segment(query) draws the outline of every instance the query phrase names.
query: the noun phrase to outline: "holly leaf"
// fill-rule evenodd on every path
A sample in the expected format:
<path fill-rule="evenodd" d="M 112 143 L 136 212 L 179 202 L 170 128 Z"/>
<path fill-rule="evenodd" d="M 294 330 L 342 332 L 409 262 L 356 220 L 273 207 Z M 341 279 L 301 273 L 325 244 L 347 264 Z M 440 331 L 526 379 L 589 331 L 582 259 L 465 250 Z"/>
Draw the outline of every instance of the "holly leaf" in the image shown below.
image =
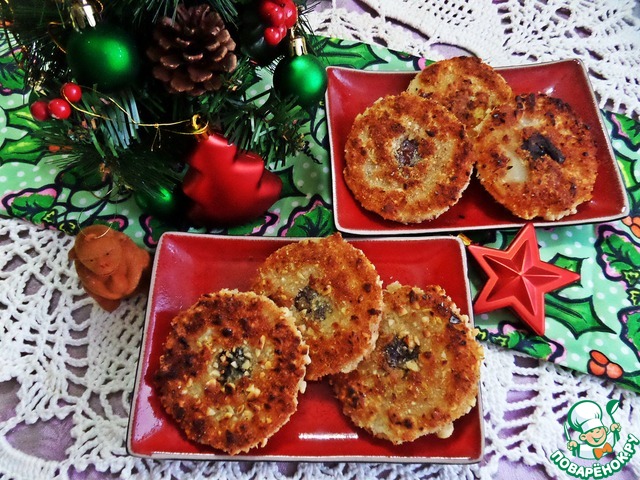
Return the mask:
<path fill-rule="evenodd" d="M 329 144 L 326 111 L 322 107 L 316 115 L 312 116 L 309 126 L 309 134 L 316 144 L 322 147 L 327 153 L 329 150 Z M 302 150 L 315 162 L 319 164 L 321 160 L 313 156 L 308 144 Z"/>
<path fill-rule="evenodd" d="M 614 126 L 612 133 L 612 136 L 616 139 L 622 140 L 631 150 L 637 151 L 640 147 L 640 123 L 630 118 L 620 114 L 611 114 L 610 119 Z"/>
<path fill-rule="evenodd" d="M 533 357 L 553 361 L 562 356 L 564 352 L 564 347 L 560 344 L 550 340 L 542 336 L 533 335 L 518 329 L 509 321 L 501 321 L 498 325 L 497 333 L 492 332 L 479 326 L 475 326 L 479 331 L 477 338 L 481 341 L 487 341 L 504 348 L 513 349 L 529 355 Z"/>
<path fill-rule="evenodd" d="M 14 126 L 10 118 L 11 111 L 16 108 L 11 106 L 16 104 L 22 107 L 22 95 L 13 94 L 8 96 L 0 95 L 0 148 L 7 144 L 21 140 L 27 133 L 24 129 Z"/>
<path fill-rule="evenodd" d="M 0 131 L 0 147 L 2 154 L 0 165 L 6 162 L 18 162 L 35 164 L 44 156 L 43 142 L 31 133 L 40 128 L 33 119 L 26 104 L 26 98 L 25 94 L 12 92 L 6 95 L 0 95 Z"/>
<path fill-rule="evenodd" d="M 302 206 L 294 209 L 289 217 L 288 223 L 280 230 L 279 235 L 290 237 L 320 237 L 327 236 L 335 231 L 331 209 L 320 196 L 315 195 L 306 206 Z"/>
<path fill-rule="evenodd" d="M 583 259 L 572 257 L 566 256 L 562 254 L 558 253 L 549 261 L 553 264 L 561 268 L 575 272 L 580 272 L 583 261 Z"/>
<path fill-rule="evenodd" d="M 285 169 L 275 172 L 280 178 L 282 181 L 282 185 L 281 198 L 292 197 L 297 197 L 304 196 L 304 193 L 299 190 L 296 186 L 295 181 L 293 176 L 294 166 L 292 166 Z"/>
<path fill-rule="evenodd" d="M 640 309 L 633 307 L 619 313 L 619 318 L 622 325 L 622 331 L 620 336 L 623 341 L 628 344 L 633 352 L 635 352 L 636 356 L 640 359 Z"/>
<path fill-rule="evenodd" d="M 561 296 L 555 292 L 551 292 L 545 296 L 546 303 L 545 310 L 546 315 L 553 318 L 567 327 L 572 333 L 577 338 L 584 333 L 590 331 L 596 331 L 613 332 L 597 315 L 593 303 L 592 297 L 580 299 L 569 299 Z M 582 267 L 583 259 L 556 254 L 550 262 L 562 268 L 576 272 L 580 272 Z"/>
<path fill-rule="evenodd" d="M 55 224 L 57 216 L 57 212 L 53 209 L 57 198 L 58 193 L 54 188 L 48 187 L 39 190 L 27 189 L 17 193 L 9 195 L 2 199 L 2 203 L 11 216 L 22 218 L 38 225 L 43 224 Z"/>
<path fill-rule="evenodd" d="M 640 290 L 636 288 L 632 288 L 628 290 L 627 289 L 627 294 L 630 301 L 634 306 L 640 305 Z"/>
<path fill-rule="evenodd" d="M 600 230 L 595 246 L 598 253 L 596 259 L 602 268 L 604 273 L 607 278 L 618 281 L 625 278 L 625 274 L 632 272 L 636 272 L 637 268 L 636 266 L 640 264 L 640 252 L 638 248 L 626 234 L 615 230 L 610 227 L 605 225 Z M 633 278 L 636 274 L 632 274 L 629 278 Z"/>
<path fill-rule="evenodd" d="M 527 335 L 522 332 L 515 330 L 510 337 L 509 342 L 509 348 L 525 353 L 533 357 L 541 359 L 547 359 L 552 353 L 552 348 L 542 337 L 535 335 Z"/>
<path fill-rule="evenodd" d="M 152 249 L 156 248 L 162 234 L 172 230 L 171 227 L 166 224 L 161 220 L 151 215 L 143 214 L 139 218 L 139 222 L 144 234 L 142 241 L 143 241 L 144 245 Z"/>
<path fill-rule="evenodd" d="M 630 203 L 630 212 L 638 212 L 640 209 L 640 185 L 635 177 L 636 160 L 633 159 L 619 152 L 616 152 L 616 158 L 621 170 L 622 175 L 627 191 Z"/>
<path fill-rule="evenodd" d="M 631 374 L 626 373 L 620 379 L 616 380 L 616 383 L 636 392 L 640 392 L 640 371 L 636 371 Z"/>
<path fill-rule="evenodd" d="M 564 297 L 560 297 L 555 294 L 547 294 L 545 297 L 545 310 L 546 316 L 554 319 L 566 327 L 577 340 L 582 334 L 589 332 L 599 332 L 616 333 L 609 327 L 598 317 L 593 304 L 592 297 L 581 299 L 572 299 Z"/>
<path fill-rule="evenodd" d="M 24 90 L 24 72 L 18 65 L 18 63 L 10 51 L 10 45 L 5 35 L 0 36 L 0 52 L 4 52 L 0 57 L 0 82 L 3 92 L 6 90 Z"/>
<path fill-rule="evenodd" d="M 270 228 L 274 226 L 279 221 L 279 215 L 271 211 L 267 211 L 261 216 L 245 223 L 245 224 L 234 227 L 229 227 L 226 231 L 227 235 L 240 236 L 250 235 L 255 236 L 264 236 Z"/>
<path fill-rule="evenodd" d="M 375 52 L 373 47 L 366 44 L 325 37 L 319 43 L 318 48 L 326 62 L 333 66 L 344 66 L 359 69 L 364 69 L 373 65 L 388 63 Z"/>
<path fill-rule="evenodd" d="M 0 165 L 7 162 L 18 162 L 36 165 L 44 156 L 46 152 L 43 148 L 43 144 L 40 140 L 29 135 L 27 135 L 18 141 L 6 143 L 2 148 L 2 158 L 0 158 Z"/>
<path fill-rule="evenodd" d="M 503 321 L 498 324 L 498 337 L 507 337 L 507 347 L 527 354 L 533 357 L 547 360 L 552 362 L 563 356 L 565 350 L 563 346 L 557 342 L 542 336 L 537 335 L 517 328 L 509 321 Z"/>

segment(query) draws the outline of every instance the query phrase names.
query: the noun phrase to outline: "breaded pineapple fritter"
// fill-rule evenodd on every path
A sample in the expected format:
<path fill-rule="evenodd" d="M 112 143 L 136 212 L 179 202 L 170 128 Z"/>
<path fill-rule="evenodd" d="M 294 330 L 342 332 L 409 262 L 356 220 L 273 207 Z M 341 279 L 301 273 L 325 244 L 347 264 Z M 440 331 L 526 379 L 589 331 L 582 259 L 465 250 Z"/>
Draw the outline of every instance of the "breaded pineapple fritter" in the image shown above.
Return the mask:
<path fill-rule="evenodd" d="M 331 376 L 330 380 L 337 398 L 341 401 L 344 413 L 358 426 L 364 428 L 376 437 L 386 439 L 396 444 L 412 441 L 427 434 L 435 434 L 442 439 L 452 435 L 454 421 L 469 412 L 476 402 L 481 360 L 483 356 L 482 348 L 476 340 L 468 319 L 439 286 L 430 286 L 422 290 L 418 287 L 404 286 L 396 282 L 388 286 L 384 293 L 384 304 L 379 336 L 374 351 L 364 359 L 355 371 Z"/>
<path fill-rule="evenodd" d="M 501 75 L 491 67 L 476 57 L 461 56 L 443 60 L 430 64 L 417 74 L 408 86 L 407 91 L 438 102 L 455 115 L 465 126 L 470 137 L 475 137 L 474 128 L 496 107 L 513 99 L 512 89 Z"/>
<path fill-rule="evenodd" d="M 363 208 L 376 213 L 385 219 L 407 224 L 420 222 L 436 218 L 457 203 L 470 181 L 472 170 L 472 162 L 464 127 L 450 112 L 436 102 L 404 92 L 400 94 L 383 97 L 356 117 L 345 146 L 345 160 L 344 177 L 348 187 Z"/>
<path fill-rule="evenodd" d="M 337 233 L 328 237 L 304 240 L 286 245 L 270 255 L 258 270 L 252 289 L 256 292 L 267 296 L 280 306 L 290 309 L 306 343 L 309 347 L 310 364 L 307 368 L 307 380 L 317 380 L 328 374 L 352 370 L 373 347 L 377 338 L 382 300 L 382 285 L 377 271 L 361 250 L 354 248 Z"/>
<path fill-rule="evenodd" d="M 590 200 L 597 176 L 598 166 L 596 145 L 589 127 L 581 121 L 568 104 L 559 99 L 542 94 L 518 95 L 514 101 L 497 108 L 480 126 L 481 130 L 476 143 L 477 160 L 476 165 L 477 175 L 481 183 L 494 199 L 517 216 L 527 220 L 537 217 L 552 221 L 576 213 L 579 205 Z"/>
<path fill-rule="evenodd" d="M 190 440 L 211 446 L 233 455 L 261 446 L 286 423 L 297 408 L 298 393 L 305 388 L 304 377 L 309 360 L 307 347 L 304 343 L 290 313 L 267 298 L 251 292 L 240 292 L 233 290 L 222 290 L 218 292 L 204 295 L 191 307 L 181 312 L 173 319 L 155 379 L 160 400 L 163 406 Z"/>

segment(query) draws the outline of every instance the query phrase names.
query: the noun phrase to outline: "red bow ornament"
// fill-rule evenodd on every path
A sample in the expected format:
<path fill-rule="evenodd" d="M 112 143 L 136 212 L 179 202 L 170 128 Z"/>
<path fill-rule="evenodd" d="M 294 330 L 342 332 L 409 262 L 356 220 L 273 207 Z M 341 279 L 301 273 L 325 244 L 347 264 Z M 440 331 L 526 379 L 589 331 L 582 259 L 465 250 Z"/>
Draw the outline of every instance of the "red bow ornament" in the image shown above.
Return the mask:
<path fill-rule="evenodd" d="M 188 161 L 189 167 L 182 184 L 183 193 L 193 201 L 188 210 L 188 218 L 197 225 L 208 226 L 237 225 L 256 218 L 262 214 L 279 198 L 282 188 L 282 181 L 277 175 L 265 169 L 264 162 L 260 156 L 251 152 L 241 152 L 222 135 L 211 133 L 200 141 Z"/>

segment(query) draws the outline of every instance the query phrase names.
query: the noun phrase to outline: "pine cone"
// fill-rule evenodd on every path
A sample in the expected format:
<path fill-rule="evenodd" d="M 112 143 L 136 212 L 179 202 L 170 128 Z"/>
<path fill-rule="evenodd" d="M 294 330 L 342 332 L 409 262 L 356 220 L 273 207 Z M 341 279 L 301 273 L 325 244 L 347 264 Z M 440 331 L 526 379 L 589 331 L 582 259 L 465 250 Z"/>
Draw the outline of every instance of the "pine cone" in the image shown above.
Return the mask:
<path fill-rule="evenodd" d="M 153 37 L 156 43 L 147 50 L 147 55 L 155 65 L 152 71 L 153 76 L 164 83 L 168 91 L 172 93 L 185 92 L 195 97 L 207 91 L 214 91 L 221 88 L 223 81 L 223 74 L 234 71 L 237 64 L 237 58 L 233 52 L 236 45 L 219 14 L 203 4 L 187 8 L 181 3 L 177 8 L 175 20 L 165 16 L 155 27 Z"/>

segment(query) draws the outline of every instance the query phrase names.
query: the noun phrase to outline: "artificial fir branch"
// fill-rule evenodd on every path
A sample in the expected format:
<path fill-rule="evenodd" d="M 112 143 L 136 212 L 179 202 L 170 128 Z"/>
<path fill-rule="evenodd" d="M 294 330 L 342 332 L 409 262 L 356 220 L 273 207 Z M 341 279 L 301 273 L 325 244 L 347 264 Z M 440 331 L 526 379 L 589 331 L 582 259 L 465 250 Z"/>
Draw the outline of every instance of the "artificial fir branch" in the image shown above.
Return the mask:
<path fill-rule="evenodd" d="M 50 1 L 36 0 L 24 0 L 10 2 L 6 0 L 0 2 L 0 7 L 2 14 L 2 21 L 5 38 L 11 47 L 15 41 L 20 47 L 20 54 L 14 58 L 17 64 L 24 72 L 24 77 L 25 88 L 31 88 L 40 89 L 47 78 L 56 77 L 63 75 L 66 67 L 62 65 L 63 53 L 59 47 L 59 41 L 57 37 L 62 32 L 65 20 L 59 3 Z"/>
<path fill-rule="evenodd" d="M 69 122 L 62 122 L 70 129 L 63 135 L 60 128 L 52 128 L 50 123 L 34 133 L 51 151 L 56 153 L 51 163 L 65 170 L 73 170 L 76 176 L 88 178 L 100 174 L 106 182 L 116 185 L 119 189 L 123 188 L 150 195 L 159 188 L 172 189 L 178 184 L 184 167 L 167 149 L 151 151 L 139 144 L 134 144 L 127 150 L 128 155 L 113 155 L 108 151 L 101 154 L 95 147 L 95 132 L 89 128 L 85 129 L 73 125 Z M 179 138 L 165 138 L 165 142 L 175 145 L 177 150 L 184 145 Z M 129 155 L 136 156 L 137 162 L 130 161 Z M 71 136 L 75 137 L 74 142 L 68 142 Z M 144 164 L 146 168 L 140 169 L 139 164 Z"/>
<path fill-rule="evenodd" d="M 162 17 L 174 15 L 175 10 L 181 0 L 122 0 L 114 4 L 112 4 L 110 8 L 116 16 L 121 17 L 128 15 L 132 23 L 138 26 L 143 25 L 148 22 L 154 23 L 160 20 Z"/>
<path fill-rule="evenodd" d="M 241 149 L 256 152 L 272 167 L 282 163 L 286 157 L 304 149 L 301 127 L 310 119 L 310 112 L 297 106 L 293 99 L 275 99 L 273 92 L 267 92 L 264 98 L 255 98 L 247 93 L 260 79 L 261 72 L 273 69 L 278 60 L 259 67 L 238 45 L 235 52 L 238 58 L 235 70 L 224 75 L 222 89 L 195 97 L 169 94 L 157 80 L 145 74 L 134 84 L 115 92 L 102 92 L 83 84 L 83 97 L 69 121 L 45 122 L 36 134 L 46 146 L 54 146 L 67 153 L 57 158 L 63 168 L 74 168 L 86 174 L 97 169 L 109 177 L 117 186 L 147 192 L 155 186 L 170 188 L 180 183 L 181 166 L 193 140 L 190 129 L 191 121 L 196 116 L 204 118 L 212 129 L 221 132 Z M 72 80 L 66 61 L 64 46 L 73 29 L 68 11 L 74 0 L 0 0 L 6 33 L 22 47 L 20 65 L 25 71 L 25 84 L 34 90 L 34 97 L 51 98 L 59 95 L 61 84 Z M 221 15 L 238 43 L 243 30 L 243 12 L 257 9 L 256 0 L 111 0 L 101 3 L 100 20 L 121 26 L 133 33 L 141 53 L 147 48 L 154 25 L 164 17 L 175 17 L 176 6 L 207 3 Z M 314 52 L 315 41 L 304 15 L 309 9 L 305 0 L 298 0 L 300 14 L 297 31 L 308 39 L 309 52 Z M 141 71 L 147 72 L 151 69 L 143 56 Z"/>
<path fill-rule="evenodd" d="M 320 55 L 318 47 L 320 40 L 313 34 L 313 30 L 308 20 L 307 15 L 310 11 L 312 11 L 319 2 L 316 1 L 310 4 L 305 2 L 300 4 L 299 5 L 300 14 L 298 24 L 296 28 L 297 33 L 305 38 L 307 49 L 309 53 L 318 56 Z"/>
<path fill-rule="evenodd" d="M 4 86 L 10 84 L 14 84 L 18 85 L 22 83 L 24 75 L 24 71 L 18 65 L 21 55 L 17 46 L 7 36 L 2 37 L 0 33 L 0 51 L 10 52 L 12 56 L 4 55 L 0 57 L 0 84 Z"/>
<path fill-rule="evenodd" d="M 308 114 L 295 103 L 294 99 L 272 101 L 275 97 L 271 97 L 264 106 L 260 107 L 251 102 L 236 105 L 237 109 L 243 113 L 237 115 L 229 114 L 220 118 L 221 129 L 226 137 L 242 149 L 251 150 L 251 147 L 262 152 L 262 156 L 268 164 L 275 165 L 282 164 L 286 157 L 302 149 L 304 143 L 303 136 L 300 132 L 302 126 L 308 118 Z M 290 122 L 291 117 L 298 120 Z"/>
<path fill-rule="evenodd" d="M 140 25 L 150 21 L 153 23 L 166 16 L 172 17 L 179 3 L 184 3 L 188 5 L 201 2 L 174 0 L 120 0 L 105 6 L 119 17 L 127 17 L 131 19 L 133 23 Z M 223 18 L 227 22 L 231 22 L 235 21 L 238 15 L 238 6 L 249 3 L 254 0 L 208 0 L 204 3 L 210 4 Z"/>
<path fill-rule="evenodd" d="M 201 111 L 207 122 L 212 128 L 221 131 L 228 139 L 242 150 L 251 150 L 259 153 L 268 165 L 277 165 L 282 163 L 286 156 L 293 154 L 302 147 L 300 129 L 309 118 L 309 114 L 295 104 L 294 99 L 281 100 L 268 93 L 252 97 L 248 97 L 248 90 L 261 79 L 247 61 L 241 63 L 229 80 L 229 84 L 226 90 L 209 94 L 199 99 Z"/>

